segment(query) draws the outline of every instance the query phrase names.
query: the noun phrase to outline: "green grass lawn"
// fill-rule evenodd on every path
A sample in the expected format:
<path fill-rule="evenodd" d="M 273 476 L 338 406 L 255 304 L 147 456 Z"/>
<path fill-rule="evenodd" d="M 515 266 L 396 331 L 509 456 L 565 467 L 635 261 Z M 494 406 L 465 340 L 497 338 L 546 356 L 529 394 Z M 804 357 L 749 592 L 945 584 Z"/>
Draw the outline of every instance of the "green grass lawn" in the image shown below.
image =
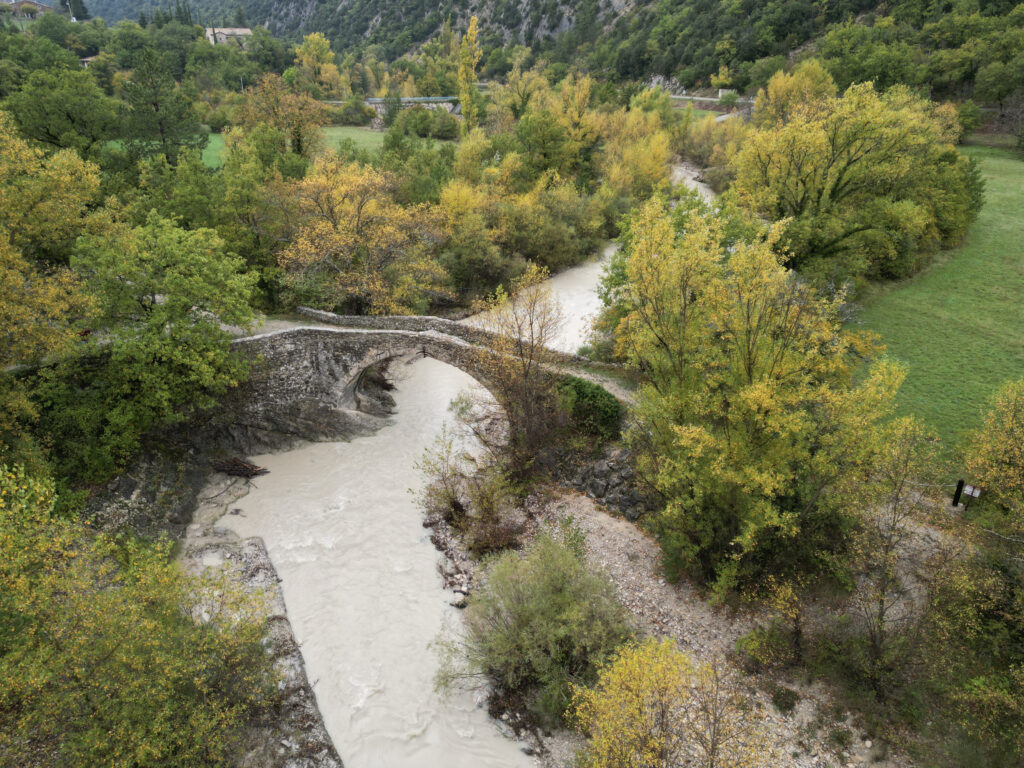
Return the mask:
<path fill-rule="evenodd" d="M 910 366 L 899 400 L 900 412 L 920 416 L 943 438 L 947 455 L 954 455 L 965 432 L 979 426 L 986 403 L 998 386 L 1007 379 L 1024 377 L 1024 156 L 1006 149 L 974 145 L 963 150 L 979 162 L 986 184 L 984 207 L 961 247 L 940 254 L 926 271 L 907 281 L 880 288 L 865 300 L 861 324 L 881 334 L 890 355 Z"/>
<path fill-rule="evenodd" d="M 359 149 L 375 150 L 382 146 L 384 137 L 383 132 L 361 127 L 345 126 L 329 126 L 323 129 L 324 142 L 326 146 L 333 149 L 338 147 L 343 140 L 351 139 Z M 217 168 L 223 163 L 224 141 L 222 134 L 210 134 L 202 156 L 203 161 L 208 167 Z"/>
<path fill-rule="evenodd" d="M 385 134 L 384 132 L 361 127 L 345 126 L 327 126 L 323 131 L 325 145 L 330 148 L 336 148 L 344 139 L 351 139 L 359 149 L 376 150 L 382 146 Z"/>
<path fill-rule="evenodd" d="M 212 133 L 208 135 L 208 141 L 202 153 L 202 160 L 205 165 L 210 168 L 219 168 L 223 163 L 223 157 L 225 145 L 223 135 L 218 133 Z"/>
<path fill-rule="evenodd" d="M 708 115 L 716 115 L 721 114 L 711 110 L 701 109 L 694 107 L 692 111 L 695 120 L 699 120 Z M 688 105 L 684 104 L 680 105 L 677 103 L 674 107 L 677 111 L 682 111 L 686 109 Z"/>

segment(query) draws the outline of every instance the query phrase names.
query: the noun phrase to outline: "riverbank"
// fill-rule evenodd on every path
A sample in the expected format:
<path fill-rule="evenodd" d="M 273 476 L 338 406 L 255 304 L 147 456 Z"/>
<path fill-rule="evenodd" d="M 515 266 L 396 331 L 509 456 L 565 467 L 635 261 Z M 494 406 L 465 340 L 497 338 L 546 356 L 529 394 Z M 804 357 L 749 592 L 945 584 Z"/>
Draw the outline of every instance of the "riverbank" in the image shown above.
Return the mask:
<path fill-rule="evenodd" d="M 344 768 L 325 727 L 305 667 L 300 647 L 295 638 L 285 607 L 279 578 L 262 541 L 257 538 L 242 539 L 216 523 L 225 516 L 234 514 L 236 503 L 248 493 L 250 485 L 246 480 L 214 474 L 201 491 L 195 511 L 181 541 L 179 561 L 185 571 L 197 574 L 212 568 L 224 568 L 247 591 L 265 597 L 266 647 L 279 676 L 277 687 L 278 697 L 272 716 L 265 722 L 253 723 L 248 729 L 244 750 L 237 763 L 243 768 L 290 768 L 299 764 L 305 768 Z"/>
<path fill-rule="evenodd" d="M 639 634 L 670 638 L 697 663 L 716 661 L 734 670 L 763 725 L 763 755 L 769 759 L 758 764 L 792 768 L 853 768 L 870 765 L 879 768 L 907 768 L 911 765 L 902 755 L 892 754 L 861 728 L 853 715 L 839 707 L 825 684 L 747 674 L 735 667 L 734 655 L 737 639 L 754 627 L 761 616 L 710 605 L 689 583 L 668 584 L 661 569 L 661 551 L 654 539 L 632 522 L 610 513 L 587 495 L 551 486 L 525 499 L 521 516 L 526 522 L 523 539 L 527 543 L 541 526 L 571 519 L 584 534 L 588 566 L 611 579 Z M 565 729 L 546 733 L 533 727 L 528 716 L 514 710 L 502 710 L 496 702 L 492 710 L 536 751 L 541 768 L 573 768 L 582 739 L 578 734 Z M 433 529 L 432 542 L 446 556 L 442 572 L 453 603 L 461 606 L 480 579 L 480 564 L 469 555 L 456 535 L 439 519 L 428 519 L 424 524 Z M 793 710 L 783 715 L 774 705 L 768 689 L 783 684 L 797 695 Z"/>

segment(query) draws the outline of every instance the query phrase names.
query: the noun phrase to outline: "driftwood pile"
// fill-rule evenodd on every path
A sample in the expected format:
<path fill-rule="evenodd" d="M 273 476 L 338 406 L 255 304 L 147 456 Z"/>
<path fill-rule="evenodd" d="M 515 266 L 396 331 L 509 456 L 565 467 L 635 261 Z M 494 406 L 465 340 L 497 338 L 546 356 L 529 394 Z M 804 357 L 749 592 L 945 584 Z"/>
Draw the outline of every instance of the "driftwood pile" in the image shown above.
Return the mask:
<path fill-rule="evenodd" d="M 211 459 L 210 464 L 215 470 L 230 475 L 251 478 L 258 476 L 267 474 L 269 470 L 258 466 L 239 458 L 230 458 L 228 459 Z"/>

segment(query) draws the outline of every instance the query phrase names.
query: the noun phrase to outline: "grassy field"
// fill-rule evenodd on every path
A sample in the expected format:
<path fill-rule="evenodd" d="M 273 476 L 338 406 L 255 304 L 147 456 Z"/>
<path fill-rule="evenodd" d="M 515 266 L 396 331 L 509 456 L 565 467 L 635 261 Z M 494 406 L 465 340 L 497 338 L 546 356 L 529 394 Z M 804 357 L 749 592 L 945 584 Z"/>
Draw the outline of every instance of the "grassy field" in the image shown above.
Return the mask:
<path fill-rule="evenodd" d="M 714 115 L 721 114 L 710 110 L 700 109 L 698 108 L 693 108 L 694 119 L 699 120 L 708 115 Z M 677 104 L 674 108 L 680 111 L 684 110 L 688 107 L 685 104 L 681 106 Z"/>
<path fill-rule="evenodd" d="M 1024 376 L 1024 156 L 995 146 L 967 146 L 964 151 L 979 162 L 986 184 L 986 202 L 962 247 L 940 254 L 929 269 L 910 280 L 880 289 L 864 301 L 863 326 L 881 334 L 891 356 L 907 363 L 910 370 L 900 395 L 900 412 L 920 415 L 943 438 L 947 455 L 954 456 L 965 432 L 979 426 L 987 400 L 1003 381 Z"/>
<path fill-rule="evenodd" d="M 327 126 L 323 131 L 325 146 L 335 149 L 344 139 L 351 139 L 359 149 L 375 150 L 383 145 L 384 133 L 367 128 L 347 126 Z M 203 161 L 208 167 L 215 168 L 219 167 L 223 162 L 224 142 L 223 135 L 210 133 L 208 142 L 202 156 Z"/>

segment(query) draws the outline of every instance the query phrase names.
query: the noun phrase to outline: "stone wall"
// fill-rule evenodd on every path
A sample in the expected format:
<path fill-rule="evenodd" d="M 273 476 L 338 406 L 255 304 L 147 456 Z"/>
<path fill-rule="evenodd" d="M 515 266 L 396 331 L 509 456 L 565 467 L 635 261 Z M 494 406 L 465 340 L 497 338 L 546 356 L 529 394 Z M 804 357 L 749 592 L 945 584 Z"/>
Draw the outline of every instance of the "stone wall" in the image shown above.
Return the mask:
<path fill-rule="evenodd" d="M 638 482 L 630 463 L 630 454 L 625 448 L 614 444 L 609 446 L 595 459 L 581 464 L 568 473 L 565 482 L 570 486 L 592 498 L 604 506 L 622 514 L 633 522 L 655 507 L 655 503 L 650 494 L 644 491 Z"/>

